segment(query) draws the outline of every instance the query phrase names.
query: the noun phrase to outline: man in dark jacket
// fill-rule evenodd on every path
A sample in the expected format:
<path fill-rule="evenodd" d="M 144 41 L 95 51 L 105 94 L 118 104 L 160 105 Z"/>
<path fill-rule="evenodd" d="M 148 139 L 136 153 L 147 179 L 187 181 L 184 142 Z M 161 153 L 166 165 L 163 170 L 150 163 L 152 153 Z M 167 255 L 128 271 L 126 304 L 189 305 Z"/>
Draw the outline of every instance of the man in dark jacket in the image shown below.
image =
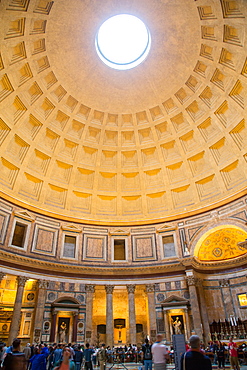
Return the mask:
<path fill-rule="evenodd" d="M 27 364 L 24 353 L 20 351 L 20 343 L 21 343 L 20 339 L 14 339 L 13 343 L 12 344 L 12 352 L 8 353 L 3 362 L 3 370 L 26 370 Z"/>
<path fill-rule="evenodd" d="M 182 355 L 181 360 L 181 370 L 212 370 L 212 365 L 210 360 L 209 357 L 205 356 L 201 350 L 200 349 L 200 338 L 196 335 L 192 335 L 189 340 L 190 348 L 190 350 L 189 350 Z"/>
<path fill-rule="evenodd" d="M 76 345 L 74 348 L 74 354 L 73 358 L 75 363 L 76 370 L 80 370 L 81 368 L 83 357 L 83 353 Z"/>

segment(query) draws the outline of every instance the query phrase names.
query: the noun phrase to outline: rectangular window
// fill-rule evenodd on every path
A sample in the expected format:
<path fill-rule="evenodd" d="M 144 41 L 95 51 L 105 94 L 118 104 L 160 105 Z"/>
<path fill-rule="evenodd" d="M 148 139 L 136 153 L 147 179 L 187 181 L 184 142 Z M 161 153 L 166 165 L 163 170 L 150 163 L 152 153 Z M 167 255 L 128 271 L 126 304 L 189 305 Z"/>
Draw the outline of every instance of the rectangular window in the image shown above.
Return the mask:
<path fill-rule="evenodd" d="M 125 245 L 125 239 L 115 239 L 114 242 L 114 260 L 126 260 Z"/>
<path fill-rule="evenodd" d="M 76 238 L 75 236 L 65 235 L 64 242 L 63 257 L 74 258 L 75 258 L 76 244 Z"/>
<path fill-rule="evenodd" d="M 11 244 L 18 247 L 24 248 L 25 238 L 26 233 L 27 225 L 22 224 L 18 222 L 16 222 L 14 231 Z"/>
<path fill-rule="evenodd" d="M 165 259 L 167 257 L 175 257 L 176 255 L 174 239 L 173 235 L 165 235 L 167 236 L 162 236 L 162 240 L 164 255 Z"/>

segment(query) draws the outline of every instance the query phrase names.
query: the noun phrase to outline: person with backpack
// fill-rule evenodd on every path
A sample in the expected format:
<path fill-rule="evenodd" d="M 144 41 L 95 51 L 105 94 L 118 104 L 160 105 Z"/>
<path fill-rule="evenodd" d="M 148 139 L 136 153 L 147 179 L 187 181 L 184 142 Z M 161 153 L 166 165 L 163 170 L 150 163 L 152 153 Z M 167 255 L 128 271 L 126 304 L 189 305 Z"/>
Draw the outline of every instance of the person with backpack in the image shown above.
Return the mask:
<path fill-rule="evenodd" d="M 3 361 L 2 368 L 4 370 L 26 370 L 27 362 L 25 358 L 25 354 L 24 353 L 20 351 L 20 343 L 21 343 L 20 339 L 14 339 L 14 340 L 12 344 L 12 351 L 8 353 L 7 354 Z"/>
<path fill-rule="evenodd" d="M 190 349 L 181 356 L 180 369 L 183 370 L 212 370 L 212 366 L 211 361 L 208 356 L 205 356 L 200 347 L 200 340 L 199 336 L 195 335 L 192 335 L 189 340 L 190 348 Z"/>
<path fill-rule="evenodd" d="M 107 356 L 106 353 L 105 345 L 106 344 L 102 343 L 101 347 L 97 353 L 97 358 L 99 362 L 100 366 L 100 370 L 104 370 Z"/>
<path fill-rule="evenodd" d="M 151 347 L 152 347 L 149 343 L 149 341 L 147 337 L 145 340 L 145 344 L 142 345 L 143 358 L 144 362 L 145 370 L 152 370 L 152 356 Z"/>
<path fill-rule="evenodd" d="M 218 369 L 221 369 L 221 364 L 223 368 L 223 370 L 225 369 L 225 349 L 224 345 L 220 342 L 219 343 L 218 349 L 217 351 L 217 355 Z"/>

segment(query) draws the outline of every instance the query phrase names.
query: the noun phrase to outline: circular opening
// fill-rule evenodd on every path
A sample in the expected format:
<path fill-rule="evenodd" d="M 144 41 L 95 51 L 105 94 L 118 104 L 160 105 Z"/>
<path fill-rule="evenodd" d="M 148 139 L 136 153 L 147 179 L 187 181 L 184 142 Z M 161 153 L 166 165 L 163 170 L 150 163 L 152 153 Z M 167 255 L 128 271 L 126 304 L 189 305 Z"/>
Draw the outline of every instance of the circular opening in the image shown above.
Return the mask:
<path fill-rule="evenodd" d="M 112 68 L 120 70 L 126 70 L 137 66 L 146 58 L 150 50 L 151 42 L 150 32 L 144 23 L 138 18 L 132 15 L 124 14 L 111 17 L 102 24 L 96 36 L 95 43 L 97 52 L 101 60 L 107 65 Z"/>

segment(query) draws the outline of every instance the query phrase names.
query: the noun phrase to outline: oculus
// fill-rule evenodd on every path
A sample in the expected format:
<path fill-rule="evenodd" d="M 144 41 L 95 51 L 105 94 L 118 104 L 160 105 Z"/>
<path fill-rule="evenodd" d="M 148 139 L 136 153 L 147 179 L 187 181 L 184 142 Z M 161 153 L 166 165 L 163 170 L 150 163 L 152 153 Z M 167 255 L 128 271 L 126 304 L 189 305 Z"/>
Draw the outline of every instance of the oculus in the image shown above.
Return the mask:
<path fill-rule="evenodd" d="M 151 44 L 151 38 L 149 30 L 143 22 L 138 18 L 132 15 L 126 14 L 119 14 L 121 15 L 116 15 L 106 20 L 99 29 L 95 39 L 95 44 L 97 53 L 100 59 L 109 67 L 120 70 L 127 70 L 135 67 L 145 60 L 150 50 Z"/>

